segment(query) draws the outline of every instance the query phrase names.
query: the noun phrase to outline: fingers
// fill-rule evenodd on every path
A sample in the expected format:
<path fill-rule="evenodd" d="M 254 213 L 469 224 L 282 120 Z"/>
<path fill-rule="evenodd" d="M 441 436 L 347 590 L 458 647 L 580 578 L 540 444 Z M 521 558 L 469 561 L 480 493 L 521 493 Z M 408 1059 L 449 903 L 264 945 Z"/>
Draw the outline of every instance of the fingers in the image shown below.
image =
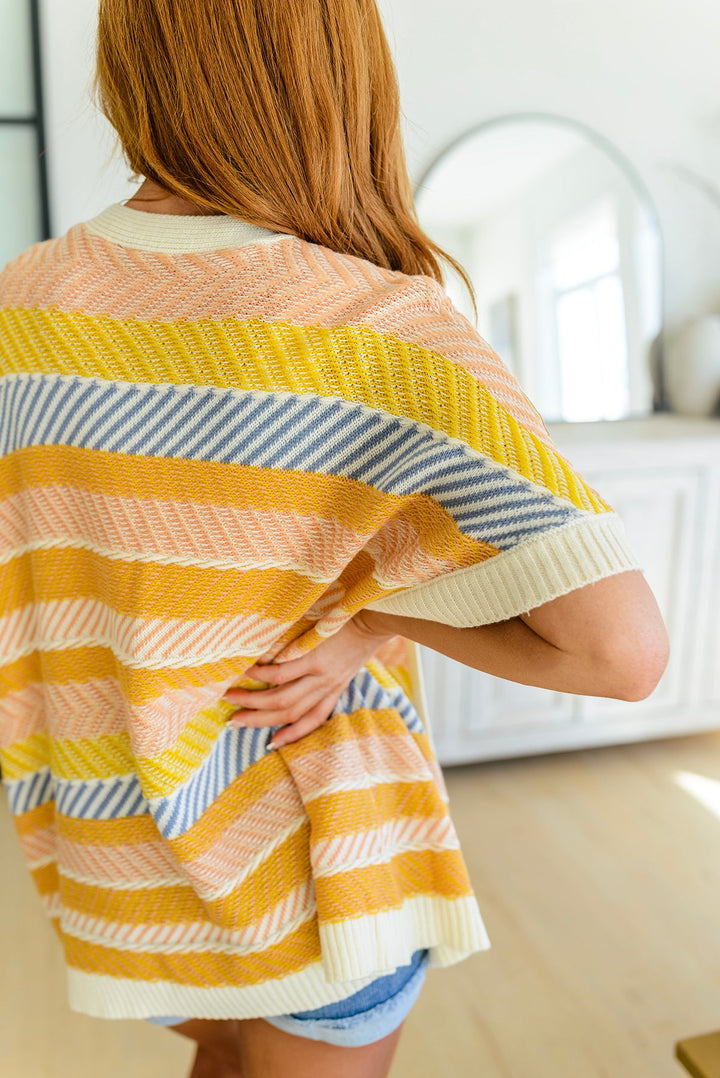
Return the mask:
<path fill-rule="evenodd" d="M 256 728 L 294 723 L 312 711 L 327 695 L 327 690 L 308 679 L 304 679 L 289 686 L 278 689 L 245 692 L 230 700 L 234 704 L 240 704 L 242 709 L 234 714 L 226 723 L 231 726 Z"/>
<path fill-rule="evenodd" d="M 314 667 L 314 657 L 310 654 L 297 659 L 282 663 L 276 663 L 262 664 L 258 661 L 246 670 L 243 676 L 271 684 L 280 685 L 309 674 Z"/>
<path fill-rule="evenodd" d="M 255 712 L 247 710 L 240 711 L 227 720 L 226 726 L 238 728 L 259 728 L 283 725 L 289 723 L 294 723 L 307 709 L 298 709 L 297 716 L 285 709 L 269 711 Z"/>
<path fill-rule="evenodd" d="M 315 687 L 312 681 L 306 678 L 287 685 L 263 690 L 229 689 L 224 698 L 230 703 L 251 710 L 272 710 L 289 708 L 312 695 Z"/>
<path fill-rule="evenodd" d="M 332 709 L 328 710 L 327 705 L 323 703 L 307 713 L 304 717 L 279 731 L 270 741 L 269 746 L 275 748 L 294 743 L 306 736 L 325 723 L 329 717 Z"/>

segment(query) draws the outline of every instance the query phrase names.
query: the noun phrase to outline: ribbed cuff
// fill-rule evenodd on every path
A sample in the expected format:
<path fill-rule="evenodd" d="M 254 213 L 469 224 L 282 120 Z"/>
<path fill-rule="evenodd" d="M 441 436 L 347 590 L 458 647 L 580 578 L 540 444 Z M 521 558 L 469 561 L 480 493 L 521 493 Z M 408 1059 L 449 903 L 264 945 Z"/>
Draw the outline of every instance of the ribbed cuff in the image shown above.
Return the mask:
<path fill-rule="evenodd" d="M 501 621 L 521 614 L 576 589 L 623 571 L 642 568 L 627 542 L 623 523 L 616 513 L 605 513 L 595 516 L 583 517 L 478 564 L 414 586 L 368 604 L 367 609 L 402 616 L 425 619 L 460 628 L 466 628 Z"/>

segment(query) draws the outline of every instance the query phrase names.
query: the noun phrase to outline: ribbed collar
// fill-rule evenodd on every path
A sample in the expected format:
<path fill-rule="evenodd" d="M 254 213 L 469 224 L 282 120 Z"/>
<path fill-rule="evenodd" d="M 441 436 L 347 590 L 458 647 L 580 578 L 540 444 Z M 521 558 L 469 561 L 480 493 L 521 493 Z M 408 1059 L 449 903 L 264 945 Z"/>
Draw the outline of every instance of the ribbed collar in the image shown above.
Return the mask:
<path fill-rule="evenodd" d="M 131 208 L 122 203 L 115 203 L 84 224 L 89 231 L 110 241 L 127 247 L 148 252 L 177 253 L 205 252 L 254 244 L 265 244 L 276 241 L 288 234 L 262 228 L 232 216 L 184 216 L 146 212 Z"/>

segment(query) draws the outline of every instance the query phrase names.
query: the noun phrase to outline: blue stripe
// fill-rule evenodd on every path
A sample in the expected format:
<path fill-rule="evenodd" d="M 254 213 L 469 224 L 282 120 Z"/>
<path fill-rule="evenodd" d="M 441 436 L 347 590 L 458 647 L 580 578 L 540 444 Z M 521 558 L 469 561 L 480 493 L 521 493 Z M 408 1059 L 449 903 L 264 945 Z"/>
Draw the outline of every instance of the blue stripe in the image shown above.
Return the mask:
<path fill-rule="evenodd" d="M 0 451 L 4 454 L 30 445 L 65 444 L 106 452 L 198 460 L 344 476 L 395 496 L 421 494 L 431 497 L 447 511 L 466 535 L 507 550 L 532 535 L 580 516 L 582 511 L 557 499 L 548 492 L 492 460 L 423 426 L 350 402 L 306 394 L 260 393 L 189 386 L 142 385 L 54 375 L 25 375 L 0 378 Z M 501 497 L 504 506 L 524 507 L 520 516 L 483 504 L 488 499 Z"/>
<path fill-rule="evenodd" d="M 279 726 L 260 728 L 224 728 L 210 753 L 186 783 L 167 796 L 153 799 L 150 806 L 156 825 L 166 839 L 176 838 L 190 829 L 217 798 L 246 768 L 251 766 L 266 754 L 268 744 Z M 362 670 L 353 680 L 338 701 L 331 715 L 348 714 L 361 709 L 393 709 L 398 713 L 411 733 L 423 733 L 423 725 L 413 705 L 402 689 L 385 689 L 368 670 Z"/>
<path fill-rule="evenodd" d="M 53 800 L 54 794 L 53 778 L 49 766 L 46 766 L 26 777 L 18 780 L 3 780 L 6 787 L 11 811 L 14 815 L 20 815 L 49 802 Z"/>
<path fill-rule="evenodd" d="M 187 831 L 237 776 L 264 756 L 269 742 L 279 726 L 263 728 L 223 728 L 209 755 L 186 782 L 167 796 L 148 800 L 144 797 L 139 777 L 135 774 L 94 779 L 63 779 L 52 775 L 48 766 L 20 780 L 5 780 L 11 811 L 20 814 L 54 799 L 58 813 L 73 818 L 106 820 L 152 814 L 158 828 L 166 839 L 175 838 Z M 411 733 L 423 733 L 423 725 L 412 703 L 401 688 L 387 690 L 368 670 L 361 670 L 340 697 L 331 715 L 349 714 L 362 709 L 395 709 Z"/>

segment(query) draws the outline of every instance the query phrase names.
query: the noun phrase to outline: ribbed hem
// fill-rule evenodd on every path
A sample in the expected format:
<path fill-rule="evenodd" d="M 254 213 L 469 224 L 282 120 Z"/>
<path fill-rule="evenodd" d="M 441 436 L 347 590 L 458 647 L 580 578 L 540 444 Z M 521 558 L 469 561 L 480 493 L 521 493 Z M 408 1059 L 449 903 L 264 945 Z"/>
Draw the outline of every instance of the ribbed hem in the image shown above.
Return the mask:
<path fill-rule="evenodd" d="M 195 253 L 274 242 L 288 235 L 261 227 L 228 215 L 177 215 L 141 211 L 118 203 L 110 206 L 95 217 L 84 223 L 84 227 L 91 233 L 123 246 L 148 252 L 173 253 Z"/>
<path fill-rule="evenodd" d="M 184 1015 L 207 1019 L 249 1018 L 300 1011 L 336 1002 L 363 988 L 379 975 L 375 974 L 352 984 L 331 984 L 326 980 L 322 962 L 317 962 L 301 972 L 261 984 L 242 988 L 230 986 L 211 988 L 181 985 L 163 981 L 145 982 L 68 969 L 68 996 L 71 1009 L 95 1017 L 114 1019 L 147 1018 L 159 1015 Z"/>
<path fill-rule="evenodd" d="M 491 947 L 474 895 L 451 900 L 440 897 L 420 896 L 408 900 L 402 908 L 319 928 L 324 958 L 301 972 L 254 986 L 209 988 L 125 979 L 68 968 L 68 996 L 71 1009 L 94 1017 L 112 1019 L 145 1019 L 160 1015 L 183 1015 L 213 1019 L 262 1017 L 309 1010 L 342 1000 L 381 976 L 409 963 L 416 950 L 429 948 L 429 967 L 447 966 L 459 962 L 471 954 Z"/>
<path fill-rule="evenodd" d="M 626 540 L 624 526 L 617 513 L 605 513 L 595 516 L 583 517 L 478 564 L 414 586 L 368 604 L 367 609 L 403 616 L 425 619 L 456 627 L 463 628 L 498 622 L 528 611 L 578 588 L 623 571 L 642 568 Z"/>
<path fill-rule="evenodd" d="M 451 900 L 438 896 L 419 896 L 405 902 L 401 908 L 372 916 L 360 917 L 338 923 L 320 926 L 320 935 L 326 975 L 331 981 L 361 978 L 374 971 L 374 977 L 393 971 L 410 960 L 410 956 L 419 948 L 430 948 L 430 967 L 442 967 L 454 964 L 479 951 L 490 949 L 491 945 L 474 895 Z"/>

